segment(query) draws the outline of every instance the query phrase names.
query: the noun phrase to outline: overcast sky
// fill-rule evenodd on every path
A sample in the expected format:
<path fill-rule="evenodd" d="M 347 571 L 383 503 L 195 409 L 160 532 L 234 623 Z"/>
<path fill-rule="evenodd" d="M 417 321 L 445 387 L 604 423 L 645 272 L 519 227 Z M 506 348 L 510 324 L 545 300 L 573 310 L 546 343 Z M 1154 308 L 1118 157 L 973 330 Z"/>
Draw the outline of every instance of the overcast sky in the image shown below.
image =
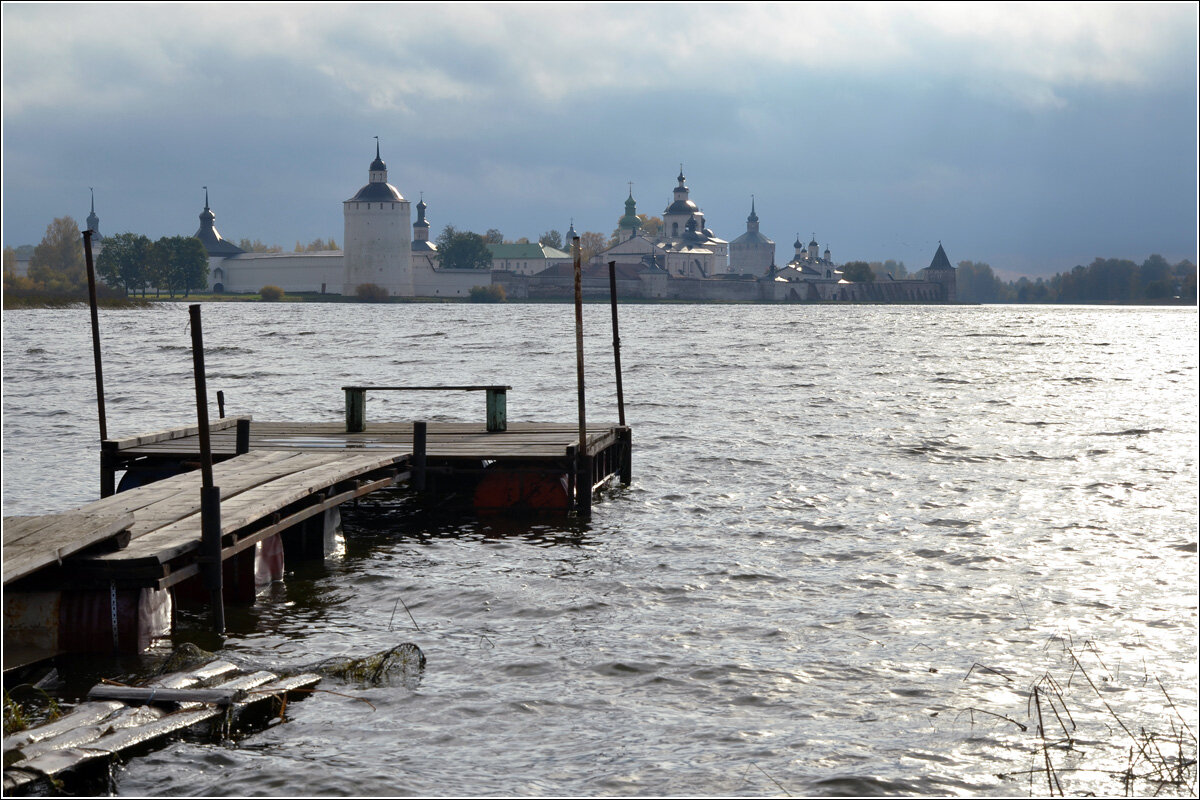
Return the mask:
<path fill-rule="evenodd" d="M 1098 257 L 1197 259 L 1197 3 L 1175 4 L 594 4 L 325 4 L 79 5 L 3 4 L 3 244 L 37 244 L 55 216 L 85 220 L 92 186 L 102 234 L 132 231 L 157 236 L 196 232 L 207 186 L 221 234 L 290 246 L 316 237 L 342 239 L 342 202 L 364 185 L 378 135 L 392 184 L 415 203 L 423 191 L 435 233 L 447 223 L 479 232 L 496 227 L 511 239 L 569 227 L 612 233 L 632 182 L 639 213 L 662 214 L 681 166 L 711 229 L 728 241 L 743 233 L 753 194 L 764 233 L 777 242 L 777 264 L 788 261 L 795 236 L 829 246 L 836 261 L 899 259 L 913 269 L 926 266 L 942 240 L 952 261 L 986 261 L 1006 276 L 1051 274 Z"/>

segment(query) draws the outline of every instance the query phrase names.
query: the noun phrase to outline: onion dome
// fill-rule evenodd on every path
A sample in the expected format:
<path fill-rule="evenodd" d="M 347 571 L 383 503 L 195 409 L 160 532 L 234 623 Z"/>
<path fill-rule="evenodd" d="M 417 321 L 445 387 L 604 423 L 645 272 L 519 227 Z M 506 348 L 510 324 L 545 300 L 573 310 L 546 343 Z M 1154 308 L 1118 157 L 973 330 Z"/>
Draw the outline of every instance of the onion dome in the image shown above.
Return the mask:
<path fill-rule="evenodd" d="M 625 203 L 625 215 L 619 220 L 618 227 L 622 229 L 634 231 L 641 229 L 642 223 L 636 212 L 636 201 L 632 197 L 631 188 L 630 193 Z"/>
<path fill-rule="evenodd" d="M 205 207 L 199 216 L 201 225 L 195 235 L 202 243 L 210 257 L 227 257 L 245 252 L 240 248 L 224 239 L 215 228 L 215 215 L 209 206 L 208 190 L 205 186 Z"/>
<path fill-rule="evenodd" d="M 93 240 L 97 240 L 102 238 L 99 232 L 99 220 L 94 208 L 94 189 L 89 187 L 91 194 L 91 209 L 86 221 L 87 229 L 93 233 Z"/>
<path fill-rule="evenodd" d="M 351 198 L 345 202 L 401 202 L 405 199 L 396 188 L 387 182 L 386 163 L 381 158 L 377 139 L 377 154 L 369 169 L 369 183 L 363 187 Z"/>
<path fill-rule="evenodd" d="M 386 163 L 381 159 L 378 137 L 377 140 L 377 154 L 369 169 L 373 172 L 378 171 L 386 172 Z"/>

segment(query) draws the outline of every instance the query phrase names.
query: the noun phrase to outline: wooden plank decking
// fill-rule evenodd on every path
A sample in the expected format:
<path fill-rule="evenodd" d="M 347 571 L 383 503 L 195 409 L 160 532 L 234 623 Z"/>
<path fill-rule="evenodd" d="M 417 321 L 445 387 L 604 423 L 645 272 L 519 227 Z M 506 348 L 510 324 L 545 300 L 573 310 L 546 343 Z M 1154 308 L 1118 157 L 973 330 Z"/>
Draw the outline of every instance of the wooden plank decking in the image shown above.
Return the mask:
<path fill-rule="evenodd" d="M 587 472 L 580 472 L 574 456 L 580 435 L 576 424 L 512 423 L 503 431 L 488 431 L 485 423 L 427 423 L 424 461 L 414 455 L 413 423 L 369 423 L 363 432 L 350 433 L 343 423 L 258 422 L 242 418 L 242 447 L 246 445 L 247 424 L 249 451 L 238 454 L 238 418 L 218 421 L 211 429 L 215 484 L 221 492 L 222 559 L 227 559 L 266 538 L 286 530 L 336 505 L 392 485 L 428 468 L 470 474 L 498 462 L 516 470 L 529 469 L 567 474 L 590 501 L 590 489 L 613 474 L 627 475 L 629 429 L 609 424 L 589 425 L 584 451 Z M 194 425 L 102 442 L 102 468 L 107 471 L 169 468 L 190 470 L 96 501 L 61 516 L 5 520 L 5 584 L 66 561 L 67 574 L 87 580 L 115 580 L 162 589 L 197 574 L 202 525 L 201 504 L 200 441 Z M 129 540 L 105 553 L 86 549 L 119 532 Z"/>
<path fill-rule="evenodd" d="M 22 517 L 5 517 L 3 521 L 3 583 L 7 584 L 53 564 L 61 563 L 63 559 L 94 545 L 117 537 L 131 528 L 134 522 L 133 514 L 113 508 L 85 509 L 65 513 Z"/>
<path fill-rule="evenodd" d="M 484 423 L 430 422 L 427 428 L 427 455 L 431 458 L 481 460 L 500 459 L 552 459 L 565 457 L 567 448 L 578 443 L 578 425 L 557 423 L 509 423 L 506 432 L 488 432 Z M 249 451 L 271 450 L 326 452 L 333 450 L 400 450 L 411 453 L 413 438 L 413 423 L 370 423 L 362 433 L 348 433 L 343 423 L 275 422 L 251 421 Z M 175 437 L 168 436 L 171 432 L 108 442 L 105 446 L 107 452 L 125 457 L 199 457 L 199 437 L 189 429 L 180 429 Z M 588 451 L 593 454 L 611 444 L 616 426 L 610 423 L 588 425 Z M 211 445 L 215 455 L 235 454 L 236 434 L 232 425 L 211 432 Z"/>
<path fill-rule="evenodd" d="M 221 528 L 226 558 L 256 543 L 280 528 L 276 516 L 299 501 L 311 500 L 303 509 L 287 511 L 285 522 L 294 525 L 332 505 L 396 482 L 409 453 L 395 447 L 389 450 L 304 452 L 281 450 L 252 452 L 214 465 L 214 484 L 221 489 Z M 121 512 L 132 516 L 129 545 L 116 552 L 92 554 L 74 561 L 76 570 L 138 578 L 160 586 L 196 574 L 196 567 L 173 571 L 168 565 L 175 560 L 196 555 L 201 541 L 201 473 L 193 470 L 86 505 L 79 512 L 90 514 Z"/>

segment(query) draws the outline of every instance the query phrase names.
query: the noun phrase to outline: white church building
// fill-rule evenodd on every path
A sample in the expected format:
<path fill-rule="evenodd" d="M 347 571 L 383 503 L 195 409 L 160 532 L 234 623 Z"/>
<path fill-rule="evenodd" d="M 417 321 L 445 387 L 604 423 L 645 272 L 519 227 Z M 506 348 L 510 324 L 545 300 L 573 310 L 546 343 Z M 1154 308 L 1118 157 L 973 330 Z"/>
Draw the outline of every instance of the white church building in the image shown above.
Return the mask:
<path fill-rule="evenodd" d="M 209 253 L 209 290 L 217 292 L 256 293 L 266 285 L 278 286 L 288 292 L 312 292 L 355 296 L 359 286 L 373 284 L 398 297 L 467 297 L 473 287 L 491 285 L 491 272 L 477 269 L 441 269 L 438 265 L 436 244 L 429 240 L 429 225 L 423 200 L 416 205 L 418 219 L 413 223 L 411 203 L 387 180 L 387 168 L 378 151 L 368 170 L 368 182 L 354 196 L 343 202 L 343 250 L 294 253 L 268 253 L 246 252 L 222 237 L 215 227 L 215 215 L 209 206 L 207 190 L 197 235 Z"/>
<path fill-rule="evenodd" d="M 729 274 L 729 243 L 717 237 L 706 224 L 703 212 L 689 196 L 690 192 L 681 166 L 672 201 L 664 210 L 662 230 L 653 235 L 643 230 L 631 192 L 625 203 L 626 213 L 618 222 L 617 244 L 593 257 L 591 264 L 603 264 L 609 261 L 627 262 L 642 261 L 663 270 L 673 278 L 712 278 Z"/>

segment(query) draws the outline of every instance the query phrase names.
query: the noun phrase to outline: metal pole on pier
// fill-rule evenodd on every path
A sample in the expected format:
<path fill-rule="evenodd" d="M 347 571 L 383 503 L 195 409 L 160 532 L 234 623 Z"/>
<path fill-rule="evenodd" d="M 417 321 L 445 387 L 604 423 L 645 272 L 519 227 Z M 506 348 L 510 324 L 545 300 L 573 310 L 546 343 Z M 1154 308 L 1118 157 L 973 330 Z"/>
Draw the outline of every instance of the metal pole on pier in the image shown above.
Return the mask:
<path fill-rule="evenodd" d="M 222 635 L 225 630 L 223 599 L 223 565 L 221 547 L 221 522 L 220 489 L 213 485 L 213 466 L 209 424 L 202 332 L 199 303 L 189 307 L 193 354 L 193 359 L 202 474 L 201 505 L 202 532 L 201 539 L 201 562 L 206 584 L 210 591 L 214 630 Z"/>
<path fill-rule="evenodd" d="M 587 450 L 585 399 L 585 380 L 583 348 L 582 273 L 581 238 L 577 236 L 573 238 L 574 272 L 575 330 L 577 365 L 577 387 L 579 430 L 579 437 L 575 468 L 576 474 L 576 512 L 581 517 L 590 517 L 592 484 L 590 462 Z"/>
<path fill-rule="evenodd" d="M 107 434 L 101 351 L 98 321 L 98 309 L 96 281 L 91 239 L 93 231 L 86 229 L 83 233 L 83 242 L 88 283 L 90 312 L 95 374 L 97 390 L 97 403 L 100 438 L 102 442 L 108 438 Z M 106 462 L 103 449 L 101 459 L 101 497 L 108 497 L 115 493 L 115 474 Z"/>
<path fill-rule="evenodd" d="M 621 367 L 616 284 L 615 261 L 609 261 L 610 295 L 614 357 L 617 397 L 619 417 L 619 424 L 624 427 L 626 423 L 625 417 L 622 380 L 622 371 Z"/>

